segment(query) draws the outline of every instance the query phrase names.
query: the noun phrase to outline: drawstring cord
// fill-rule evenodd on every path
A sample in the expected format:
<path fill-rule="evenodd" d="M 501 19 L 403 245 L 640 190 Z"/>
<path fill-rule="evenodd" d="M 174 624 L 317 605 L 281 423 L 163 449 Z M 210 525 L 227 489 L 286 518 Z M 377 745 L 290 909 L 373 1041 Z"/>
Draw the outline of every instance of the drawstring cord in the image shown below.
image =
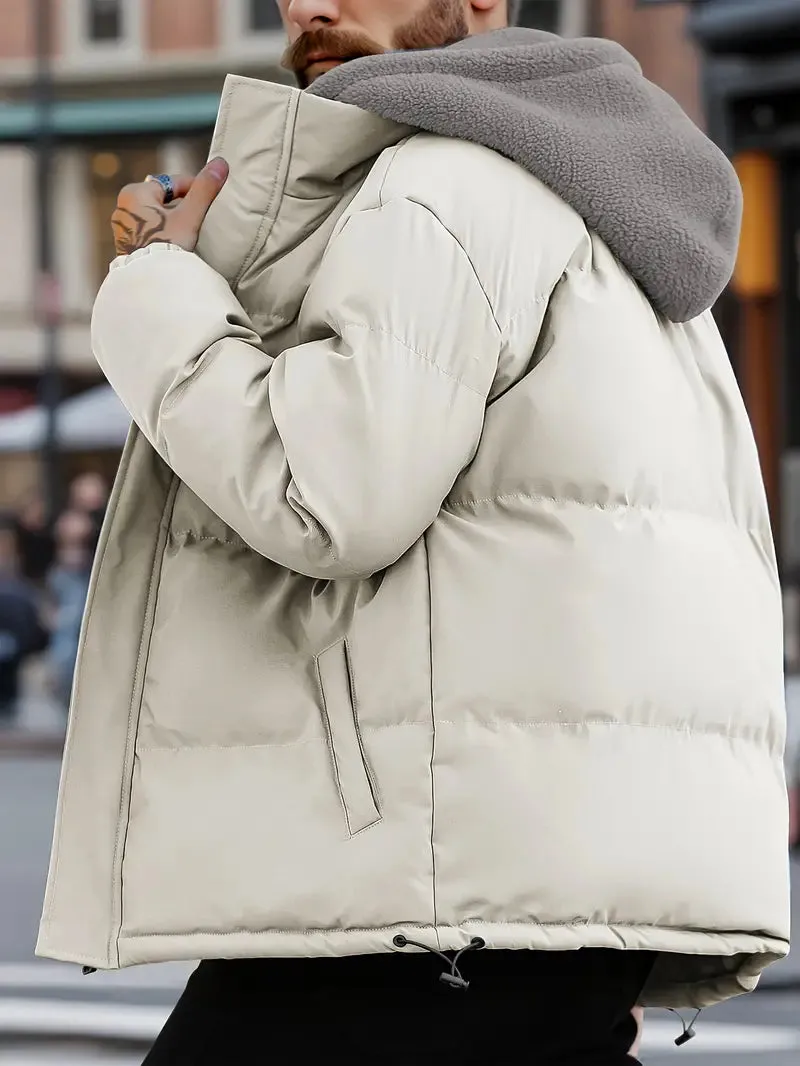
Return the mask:
<path fill-rule="evenodd" d="M 690 1022 L 687 1024 L 681 1013 L 677 1010 L 673 1008 L 666 1008 L 672 1013 L 676 1015 L 680 1020 L 683 1028 L 683 1032 L 674 1042 L 677 1047 L 682 1047 L 696 1037 L 697 1033 L 695 1028 L 695 1024 L 702 1012 L 702 1008 L 698 1009 Z"/>
<path fill-rule="evenodd" d="M 442 959 L 449 969 L 440 974 L 440 981 L 450 987 L 464 989 L 469 988 L 469 982 L 463 976 L 458 967 L 458 962 L 465 953 L 474 950 L 481 950 L 486 947 L 484 939 L 477 937 L 473 938 L 467 946 L 459 950 L 451 961 L 443 952 L 422 943 L 412 940 L 401 934 L 397 934 L 393 939 L 394 946 L 401 949 L 412 946 L 428 952 Z"/>
<path fill-rule="evenodd" d="M 458 962 L 465 953 L 474 950 L 481 950 L 485 948 L 485 941 L 479 937 L 473 938 L 469 944 L 457 952 L 452 961 L 441 951 L 398 934 L 393 939 L 393 944 L 400 949 L 413 946 L 437 956 L 449 967 L 449 971 L 442 971 L 439 981 L 453 988 L 468 989 L 470 983 L 463 976 L 458 967 Z M 683 1047 L 698 1035 L 695 1026 L 703 1008 L 698 1009 L 688 1024 L 681 1013 L 674 1008 L 666 1008 L 669 1012 L 674 1014 L 680 1019 L 683 1030 L 681 1035 L 674 1042 L 676 1047 Z M 85 977 L 97 972 L 96 968 L 84 965 L 82 972 Z"/>
<path fill-rule="evenodd" d="M 417 941 L 408 938 L 402 934 L 398 934 L 393 939 L 394 946 L 400 949 L 408 947 L 415 947 L 441 958 L 450 969 L 441 973 L 440 981 L 450 987 L 464 989 L 469 988 L 469 982 L 463 976 L 458 967 L 459 961 L 464 954 L 472 950 L 483 950 L 486 945 L 484 940 L 479 937 L 473 938 L 469 944 L 457 952 L 451 962 L 446 954 L 439 950 Z M 680 1019 L 682 1027 L 682 1033 L 674 1042 L 676 1047 L 683 1047 L 697 1036 L 695 1025 L 702 1012 L 702 1008 L 698 1009 L 688 1024 L 681 1013 L 673 1008 L 666 1008 Z"/>

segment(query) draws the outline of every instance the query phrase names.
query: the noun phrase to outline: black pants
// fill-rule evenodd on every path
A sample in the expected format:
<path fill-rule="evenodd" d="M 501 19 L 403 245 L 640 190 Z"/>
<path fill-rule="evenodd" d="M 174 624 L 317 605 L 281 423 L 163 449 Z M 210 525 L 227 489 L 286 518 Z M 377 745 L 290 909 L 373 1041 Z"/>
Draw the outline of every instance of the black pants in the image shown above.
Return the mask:
<path fill-rule="evenodd" d="M 635 1061 L 627 1055 L 637 1032 L 631 1013 L 655 959 L 648 953 L 598 950 L 557 953 L 485 951 L 466 954 L 459 965 L 469 989 L 451 988 L 437 980 L 445 965 L 433 955 L 404 953 L 336 958 L 202 962 L 144 1066 L 240 1066 L 341 1063 L 401 1066 L 467 1064 L 502 1066 L 521 1063 L 567 1066 L 629 1066 Z"/>

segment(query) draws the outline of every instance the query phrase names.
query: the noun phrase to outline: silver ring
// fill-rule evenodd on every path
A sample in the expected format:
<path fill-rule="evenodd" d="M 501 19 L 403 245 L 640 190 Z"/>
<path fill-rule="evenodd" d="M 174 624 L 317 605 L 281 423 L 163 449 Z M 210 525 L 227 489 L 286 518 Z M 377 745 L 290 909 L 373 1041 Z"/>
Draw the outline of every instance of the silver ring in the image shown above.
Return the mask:
<path fill-rule="evenodd" d="M 166 174 L 158 174 L 156 175 L 148 174 L 145 180 L 156 182 L 161 186 L 164 192 L 164 197 L 163 202 L 165 205 L 171 203 L 175 198 L 175 188 L 172 178 Z"/>

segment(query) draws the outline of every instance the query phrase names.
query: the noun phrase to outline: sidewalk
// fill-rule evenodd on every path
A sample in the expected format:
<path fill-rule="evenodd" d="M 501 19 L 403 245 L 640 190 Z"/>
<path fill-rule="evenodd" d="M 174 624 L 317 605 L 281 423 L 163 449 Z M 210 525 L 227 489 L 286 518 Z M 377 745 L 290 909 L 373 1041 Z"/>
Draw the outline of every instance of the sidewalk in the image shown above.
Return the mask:
<path fill-rule="evenodd" d="M 4 1062 L 2 1051 L 15 1044 L 30 1051 L 33 1061 L 41 1061 L 34 1053 L 36 1045 L 50 1041 L 63 1047 L 66 1042 L 85 1042 L 99 1054 L 105 1049 L 140 1049 L 138 1062 L 159 1033 L 183 990 L 194 965 L 181 963 L 153 965 L 83 977 L 78 966 L 39 961 L 19 964 L 0 964 L 0 1063 Z"/>

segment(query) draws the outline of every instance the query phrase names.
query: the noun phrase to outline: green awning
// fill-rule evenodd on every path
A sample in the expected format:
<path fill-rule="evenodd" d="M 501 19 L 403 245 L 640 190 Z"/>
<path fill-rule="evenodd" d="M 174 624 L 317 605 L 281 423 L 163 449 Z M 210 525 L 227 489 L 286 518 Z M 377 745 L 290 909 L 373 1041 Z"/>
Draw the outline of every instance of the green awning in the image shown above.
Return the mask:
<path fill-rule="evenodd" d="M 54 134 L 58 137 L 69 138 L 207 129 L 214 125 L 219 103 L 219 95 L 215 93 L 196 93 L 165 96 L 115 99 L 70 100 L 55 102 L 53 109 Z M 34 138 L 38 122 L 36 104 L 27 103 L 0 103 L 0 141 L 28 141 Z"/>

